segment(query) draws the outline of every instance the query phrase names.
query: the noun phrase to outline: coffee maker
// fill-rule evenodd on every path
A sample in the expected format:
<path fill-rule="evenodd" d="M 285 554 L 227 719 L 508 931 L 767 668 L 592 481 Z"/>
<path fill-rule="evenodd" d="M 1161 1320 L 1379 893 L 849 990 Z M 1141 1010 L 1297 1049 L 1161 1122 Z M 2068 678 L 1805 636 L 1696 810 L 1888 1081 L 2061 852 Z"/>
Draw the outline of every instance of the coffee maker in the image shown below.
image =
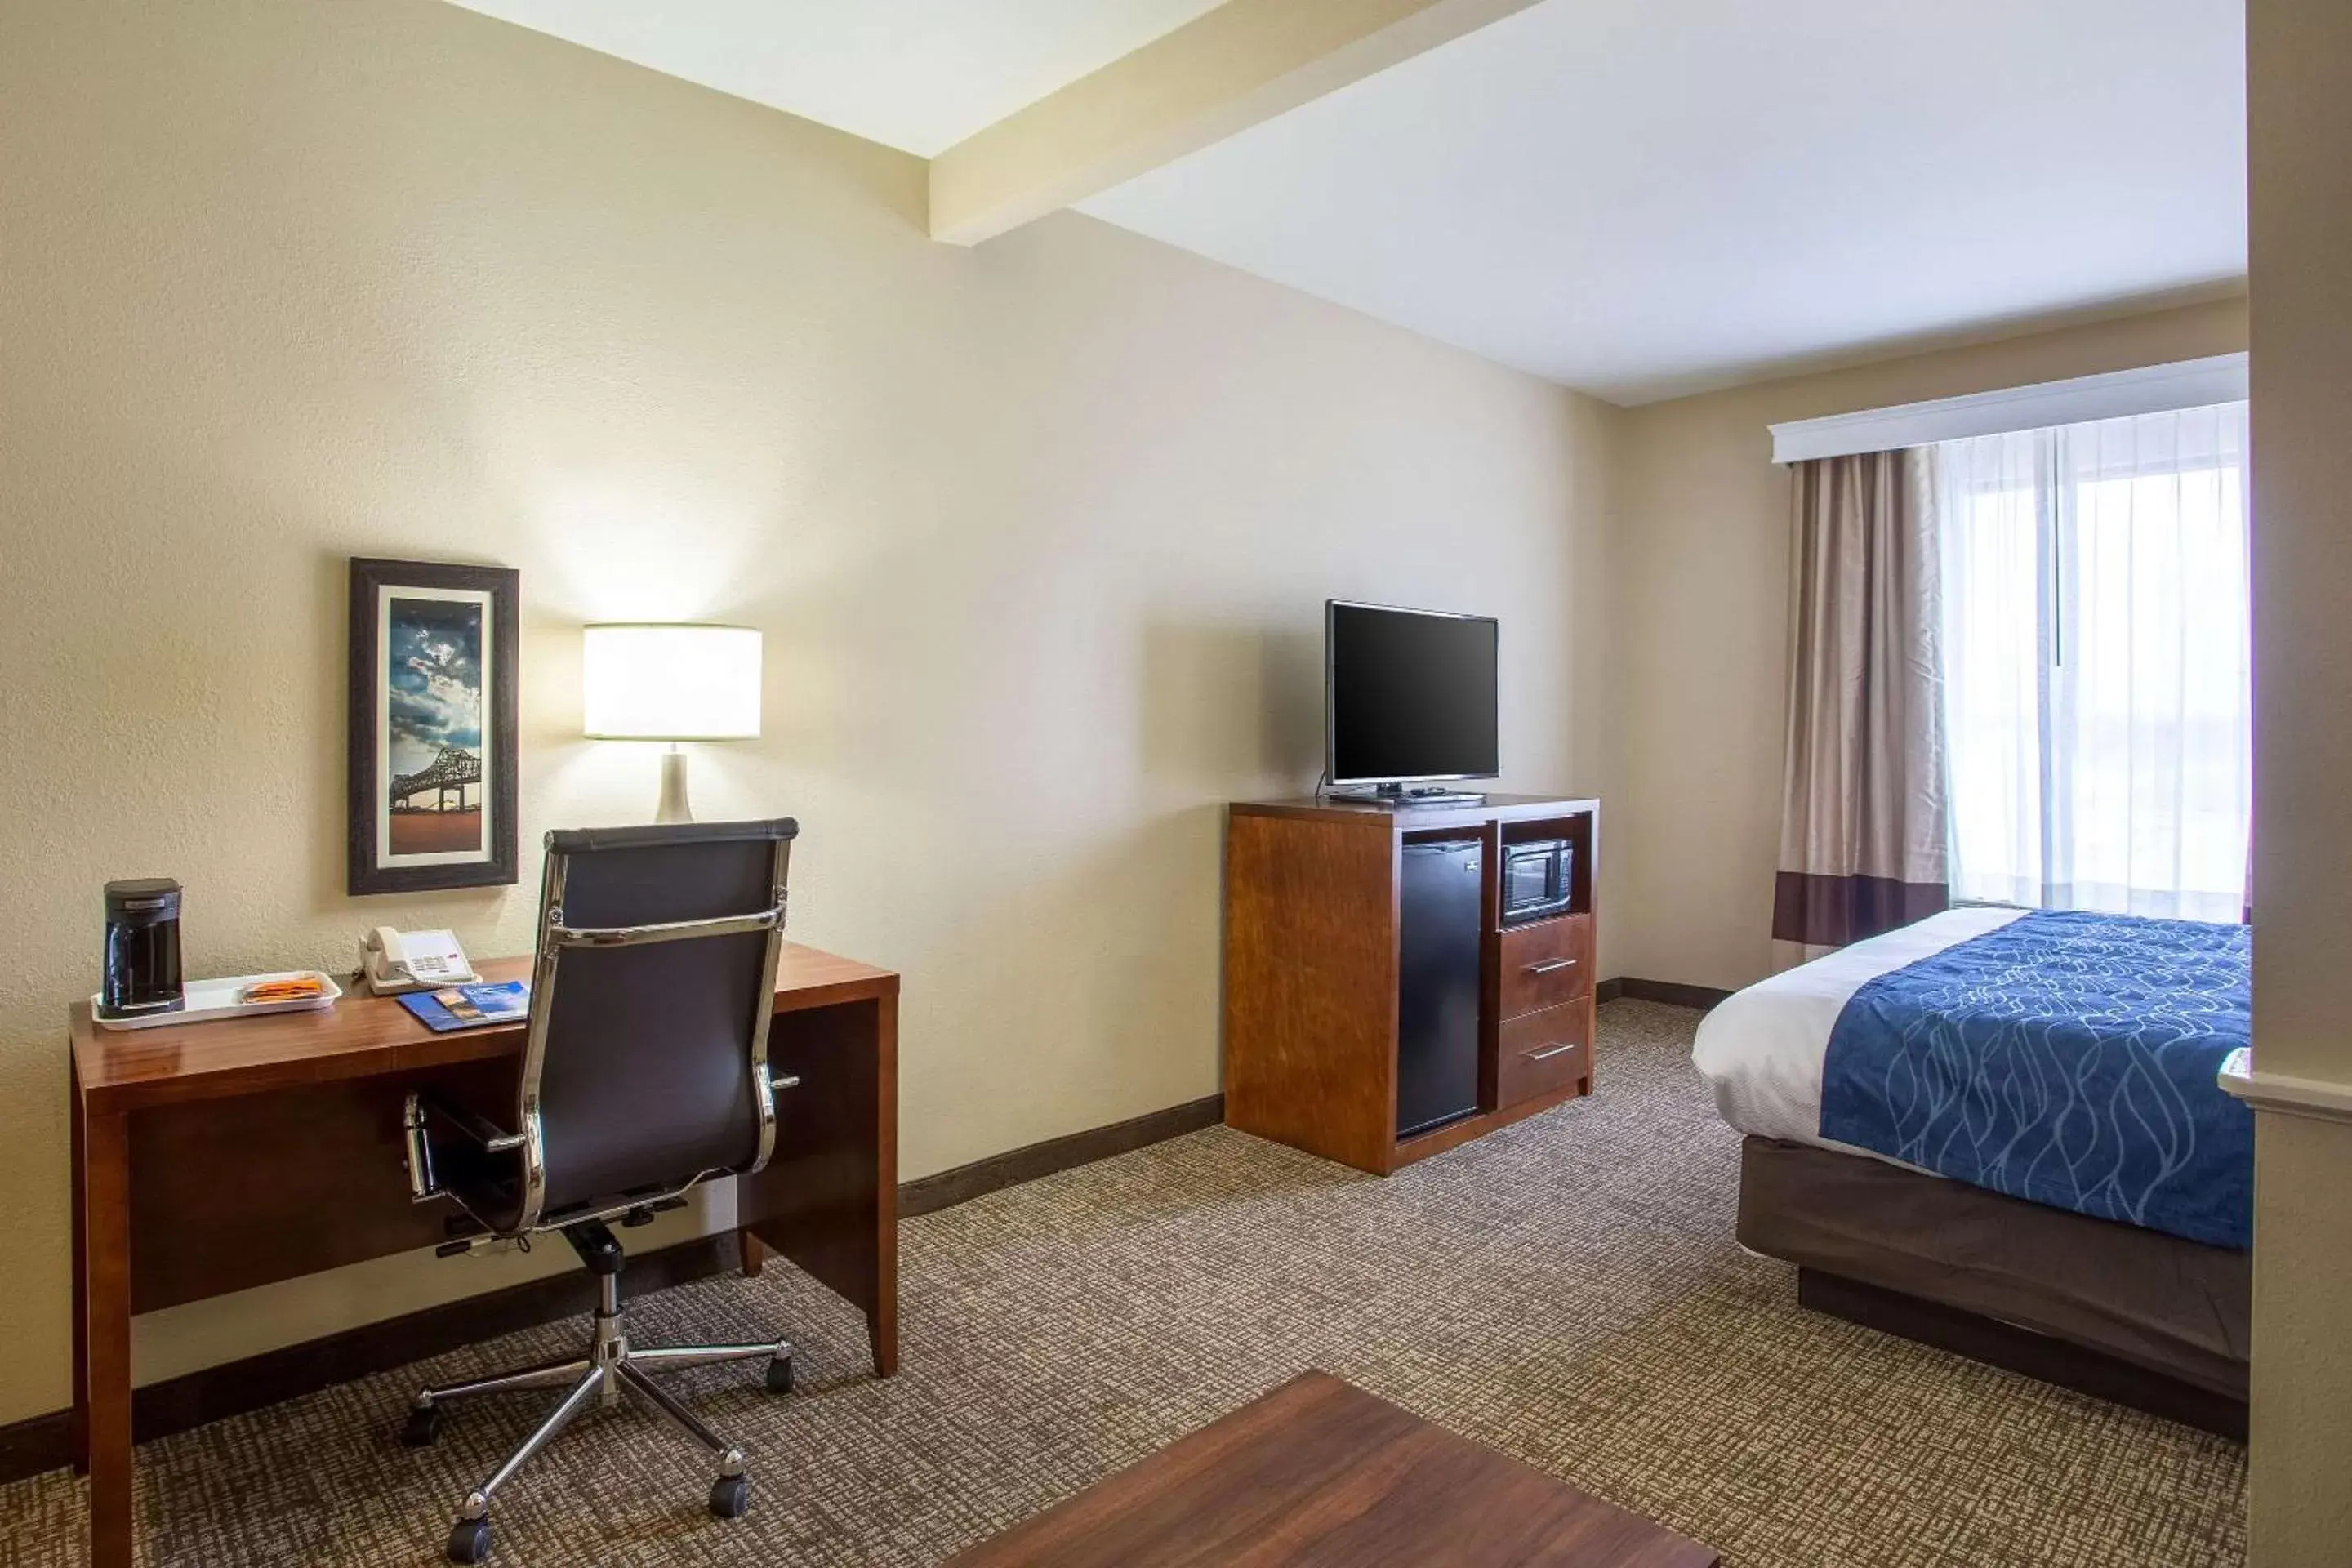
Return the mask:
<path fill-rule="evenodd" d="M 100 987 L 96 1007 L 99 1019 L 121 1020 L 181 1010 L 184 1003 L 180 942 L 181 884 L 171 879 L 134 879 L 109 882 L 104 887 L 105 941 Z"/>

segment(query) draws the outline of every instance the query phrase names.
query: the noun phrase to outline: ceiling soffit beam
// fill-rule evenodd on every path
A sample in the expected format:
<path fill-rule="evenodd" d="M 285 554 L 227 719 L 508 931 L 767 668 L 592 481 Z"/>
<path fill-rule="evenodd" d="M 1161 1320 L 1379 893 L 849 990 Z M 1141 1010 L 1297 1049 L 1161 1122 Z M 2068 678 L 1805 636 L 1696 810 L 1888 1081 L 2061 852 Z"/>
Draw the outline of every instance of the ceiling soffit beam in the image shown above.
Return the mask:
<path fill-rule="evenodd" d="M 929 229 L 933 239 L 972 246 L 1097 194 L 1535 4 L 1538 0 L 1227 0 L 1224 5 L 969 137 L 933 158 L 929 169 Z"/>

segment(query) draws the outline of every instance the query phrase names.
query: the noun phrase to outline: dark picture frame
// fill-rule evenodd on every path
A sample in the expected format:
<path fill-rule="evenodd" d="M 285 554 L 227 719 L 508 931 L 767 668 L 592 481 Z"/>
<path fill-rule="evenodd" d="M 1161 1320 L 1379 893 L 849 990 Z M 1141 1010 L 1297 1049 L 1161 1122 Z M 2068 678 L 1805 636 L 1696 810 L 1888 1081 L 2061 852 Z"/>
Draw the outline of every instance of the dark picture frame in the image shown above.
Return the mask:
<path fill-rule="evenodd" d="M 347 891 L 359 895 L 515 884 L 519 879 L 517 803 L 520 573 L 515 569 L 354 557 L 349 562 L 348 842 Z"/>

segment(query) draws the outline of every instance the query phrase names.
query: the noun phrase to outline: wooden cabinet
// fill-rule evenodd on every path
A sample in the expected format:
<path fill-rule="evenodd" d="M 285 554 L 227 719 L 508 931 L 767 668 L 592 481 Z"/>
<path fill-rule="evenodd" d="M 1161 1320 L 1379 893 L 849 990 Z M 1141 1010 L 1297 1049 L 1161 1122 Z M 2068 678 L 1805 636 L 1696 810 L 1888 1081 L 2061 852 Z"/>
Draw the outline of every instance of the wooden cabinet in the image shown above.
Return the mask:
<path fill-rule="evenodd" d="M 1492 795 L 1480 805 L 1404 808 L 1323 800 L 1234 804 L 1229 812 L 1225 868 L 1223 1048 L 1227 1124 L 1381 1174 L 1591 1090 L 1599 803 L 1596 799 Z M 1478 1107 L 1471 1115 L 1404 1139 L 1397 1135 L 1401 892 L 1405 845 L 1473 841 L 1484 848 Z M 1577 847 L 1570 905 L 1566 913 L 1509 928 L 1501 923 L 1500 859 L 1511 843 L 1566 837 Z"/>

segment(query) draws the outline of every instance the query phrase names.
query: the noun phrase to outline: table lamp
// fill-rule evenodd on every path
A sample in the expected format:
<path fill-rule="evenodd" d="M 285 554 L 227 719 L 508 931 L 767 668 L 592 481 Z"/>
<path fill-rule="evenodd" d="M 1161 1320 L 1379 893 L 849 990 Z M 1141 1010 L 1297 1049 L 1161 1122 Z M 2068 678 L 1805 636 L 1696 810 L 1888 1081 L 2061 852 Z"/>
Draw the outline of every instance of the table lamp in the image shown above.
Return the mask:
<path fill-rule="evenodd" d="M 690 822 L 684 742 L 757 738 L 761 731 L 761 633 L 754 628 L 723 626 L 657 624 L 602 624 L 583 628 L 583 734 L 591 739 L 663 740 L 671 742 L 663 761 L 656 823 Z"/>

